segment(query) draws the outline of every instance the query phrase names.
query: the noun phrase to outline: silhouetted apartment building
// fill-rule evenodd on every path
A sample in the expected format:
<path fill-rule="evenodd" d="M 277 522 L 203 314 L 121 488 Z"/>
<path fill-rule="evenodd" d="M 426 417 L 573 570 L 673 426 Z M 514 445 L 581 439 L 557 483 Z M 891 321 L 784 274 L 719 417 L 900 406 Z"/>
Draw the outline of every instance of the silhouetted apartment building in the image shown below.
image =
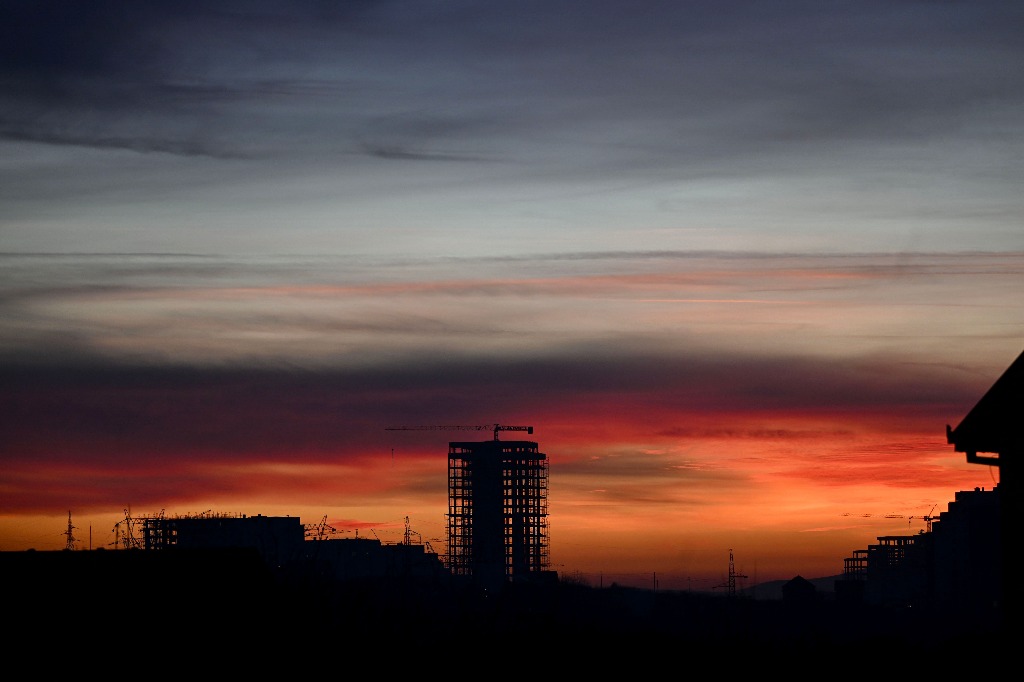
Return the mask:
<path fill-rule="evenodd" d="M 844 560 L 844 576 L 835 585 L 836 599 L 882 606 L 938 608 L 949 611 L 983 613 L 999 607 L 1001 585 L 999 496 L 998 487 L 993 490 L 958 491 L 946 510 L 930 521 L 929 530 L 915 535 L 881 536 L 878 543 L 862 550 L 855 550 L 852 556 Z"/>
<path fill-rule="evenodd" d="M 956 492 L 955 501 L 948 504 L 948 511 L 941 514 L 932 524 L 934 568 L 932 588 L 934 601 L 940 606 L 963 611 L 989 610 L 1002 603 L 1002 565 L 1000 557 L 1002 543 L 1000 486 L 992 490 L 978 489 Z"/>
<path fill-rule="evenodd" d="M 496 430 L 494 440 L 478 442 L 450 442 L 448 460 L 449 503 L 447 519 L 448 549 L 448 566 L 453 575 L 469 577 L 483 587 L 497 587 L 505 582 L 534 579 L 548 570 L 547 503 L 548 463 L 546 454 L 539 452 L 538 443 L 530 441 L 498 441 Z"/>
<path fill-rule="evenodd" d="M 915 535 L 878 537 L 879 544 L 867 547 L 865 598 L 871 603 L 887 605 L 910 606 L 922 605 L 928 600 L 931 590 L 932 542 L 934 536 L 924 533 Z"/>

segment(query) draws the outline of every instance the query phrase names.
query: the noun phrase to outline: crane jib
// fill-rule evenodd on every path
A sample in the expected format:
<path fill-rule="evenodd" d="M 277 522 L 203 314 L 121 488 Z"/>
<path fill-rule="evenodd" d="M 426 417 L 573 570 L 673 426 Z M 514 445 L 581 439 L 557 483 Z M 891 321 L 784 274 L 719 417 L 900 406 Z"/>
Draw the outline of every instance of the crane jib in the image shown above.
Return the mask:
<path fill-rule="evenodd" d="M 498 441 L 498 435 L 500 431 L 525 431 L 529 434 L 533 434 L 534 426 L 509 425 L 495 424 L 489 424 L 487 425 L 425 425 L 393 427 L 386 427 L 386 430 L 489 430 L 493 431 L 494 439 Z"/>

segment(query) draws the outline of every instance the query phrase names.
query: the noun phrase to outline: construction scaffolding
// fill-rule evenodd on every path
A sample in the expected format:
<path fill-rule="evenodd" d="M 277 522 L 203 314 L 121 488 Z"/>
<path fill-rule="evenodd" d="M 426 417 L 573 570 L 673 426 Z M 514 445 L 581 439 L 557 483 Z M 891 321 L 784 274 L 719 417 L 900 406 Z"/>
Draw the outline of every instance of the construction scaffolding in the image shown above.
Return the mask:
<path fill-rule="evenodd" d="M 548 482 L 548 463 L 546 454 L 539 452 L 537 443 L 530 441 L 449 442 L 449 506 L 447 520 L 449 569 L 453 575 L 470 577 L 485 586 L 497 586 L 504 582 L 528 579 L 548 568 L 547 500 Z"/>

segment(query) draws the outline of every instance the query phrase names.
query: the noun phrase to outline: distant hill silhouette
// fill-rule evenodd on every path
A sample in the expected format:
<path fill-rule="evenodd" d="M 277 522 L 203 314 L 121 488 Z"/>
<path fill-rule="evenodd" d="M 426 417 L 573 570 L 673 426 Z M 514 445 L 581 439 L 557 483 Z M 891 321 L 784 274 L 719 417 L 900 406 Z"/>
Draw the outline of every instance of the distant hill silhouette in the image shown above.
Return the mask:
<path fill-rule="evenodd" d="M 758 583 L 738 590 L 743 596 L 760 600 L 783 600 L 783 587 L 792 579 L 785 579 Z M 826 599 L 831 598 L 835 590 L 835 582 L 844 578 L 843 574 L 816 578 L 804 578 L 813 585 L 819 595 Z"/>

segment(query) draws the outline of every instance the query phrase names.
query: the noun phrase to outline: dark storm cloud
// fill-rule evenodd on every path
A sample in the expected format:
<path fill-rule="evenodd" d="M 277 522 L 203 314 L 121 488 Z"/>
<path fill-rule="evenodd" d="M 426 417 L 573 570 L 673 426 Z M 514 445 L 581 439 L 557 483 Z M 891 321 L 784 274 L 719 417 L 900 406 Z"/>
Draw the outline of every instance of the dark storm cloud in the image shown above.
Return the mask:
<path fill-rule="evenodd" d="M 225 145 L 216 138 L 243 120 L 258 121 L 260 109 L 281 100 L 308 99 L 315 103 L 324 90 L 323 82 L 296 79 L 291 71 L 284 81 L 256 72 L 265 59 L 272 64 L 286 64 L 292 51 L 306 51 L 310 34 L 325 22 L 343 35 L 349 20 L 370 3 L 209 3 L 109 2 L 72 3 L 45 2 L 6 3 L 0 11 L 0 60 L 4 65 L 0 78 L 5 85 L 4 110 L 0 132 L 10 139 L 198 155 L 236 157 L 249 155 L 244 145 L 229 141 Z M 217 120 L 226 114 L 229 123 L 223 127 Z"/>
<path fill-rule="evenodd" d="M 490 423 L 529 408 L 535 419 L 580 420 L 580 427 L 607 414 L 657 415 L 659 434 L 684 426 L 671 420 L 705 412 L 787 414 L 887 412 L 949 414 L 971 403 L 979 388 L 952 374 L 876 361 L 823 362 L 804 358 L 751 358 L 678 354 L 642 356 L 607 352 L 598 358 L 578 348 L 539 359 L 486 362 L 466 358 L 444 361 L 423 357 L 393 367 L 368 370 L 285 371 L 254 368 L 140 367 L 101 361 L 72 363 L 57 358 L 47 366 L 21 364 L 7 357 L 0 372 L 0 410 L 6 423 L 1 443 L 8 465 L 23 460 L 37 465 L 52 460 L 155 462 L 169 456 L 181 461 L 212 456 L 229 460 L 334 461 L 339 455 L 356 456 L 380 449 L 386 427 L 407 424 Z"/>
<path fill-rule="evenodd" d="M 939 136 L 961 128 L 964 113 L 1022 100 L 1024 75 L 1009 66 L 1021 60 L 1024 12 L 1014 3 L 818 3 L 534 2 L 495 5 L 402 2 L 104 3 L 14 2 L 0 8 L 0 81 L 5 85 L 0 132 L 9 139 L 229 157 L 367 150 L 380 158 L 452 160 L 507 154 L 541 153 L 550 135 L 573 138 L 578 130 L 602 136 L 601 152 L 626 165 L 677 166 L 680 152 L 705 161 L 737 154 L 755 158 L 765 145 L 804 145 L 815 141 Z M 521 139 L 518 151 L 505 148 L 502 138 Z"/>

